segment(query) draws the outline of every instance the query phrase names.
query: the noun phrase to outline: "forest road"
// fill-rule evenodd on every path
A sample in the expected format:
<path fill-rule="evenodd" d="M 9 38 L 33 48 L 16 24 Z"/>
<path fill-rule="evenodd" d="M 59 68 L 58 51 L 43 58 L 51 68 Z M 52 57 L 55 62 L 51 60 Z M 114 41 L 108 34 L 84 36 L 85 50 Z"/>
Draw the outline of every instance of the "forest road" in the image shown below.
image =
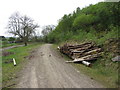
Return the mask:
<path fill-rule="evenodd" d="M 99 83 L 92 79 L 88 76 L 77 70 L 75 67 L 68 63 L 65 63 L 64 57 L 63 57 L 56 51 L 51 47 L 53 45 L 51 44 L 45 44 L 41 46 L 34 52 L 34 57 L 32 58 L 21 72 L 22 72 L 21 76 L 19 77 L 19 81 L 17 85 L 16 84 L 16 88 L 103 88 L 103 86 Z"/>

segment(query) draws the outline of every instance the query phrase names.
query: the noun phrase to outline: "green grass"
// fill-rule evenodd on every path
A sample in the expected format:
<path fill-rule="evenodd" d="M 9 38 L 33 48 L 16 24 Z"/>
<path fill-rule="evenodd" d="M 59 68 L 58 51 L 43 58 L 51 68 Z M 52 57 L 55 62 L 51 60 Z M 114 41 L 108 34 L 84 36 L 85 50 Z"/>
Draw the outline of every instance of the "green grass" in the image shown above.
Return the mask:
<path fill-rule="evenodd" d="M 3 73 L 2 77 L 3 75 L 2 79 L 3 83 L 3 87 L 4 87 L 11 84 L 11 81 L 9 84 L 9 82 L 11 79 L 16 77 L 16 73 L 20 71 L 22 69 L 24 62 L 27 62 L 27 60 L 23 57 L 28 56 L 30 55 L 30 51 L 31 51 L 36 48 L 40 46 L 42 44 L 40 43 L 32 43 L 34 44 L 30 44 L 27 46 L 20 47 L 16 48 L 13 48 L 5 51 L 9 52 L 13 52 L 15 53 L 5 57 L 4 55 L 2 58 L 2 73 Z M 13 58 L 17 59 L 16 60 L 17 66 L 14 66 L 13 63 L 4 63 L 4 62 L 12 59 Z"/>
<path fill-rule="evenodd" d="M 101 45 L 105 43 L 108 39 L 112 38 L 116 38 L 116 39 L 120 38 L 120 36 L 118 36 L 119 31 L 118 31 L 117 27 L 115 28 L 114 28 L 111 30 L 107 32 L 103 31 L 105 32 L 99 32 L 99 33 L 94 30 L 90 30 L 88 33 L 83 30 L 78 30 L 77 34 L 72 36 L 70 39 L 71 40 L 79 42 L 90 41 L 94 42 L 98 45 Z"/>
<path fill-rule="evenodd" d="M 8 43 L 8 41 L 2 41 L 0 42 L 1 46 L 0 47 L 2 48 L 12 46 L 17 45 L 17 43 Z"/>
<path fill-rule="evenodd" d="M 117 72 L 113 70 L 111 70 L 110 66 L 109 69 L 108 69 L 101 65 L 97 66 L 98 64 L 96 66 L 96 63 L 93 63 L 93 66 L 91 68 L 83 65 L 81 64 L 72 64 L 77 68 L 79 68 L 77 69 L 83 72 L 83 73 L 89 76 L 95 80 L 97 80 L 98 81 L 106 87 L 109 88 L 114 88 L 118 87 L 118 83 L 117 85 L 118 81 L 118 72 Z"/>
<path fill-rule="evenodd" d="M 24 43 L 9 43 L 6 41 L 0 41 L 0 47 L 3 48 L 13 46 L 22 44 Z"/>
<path fill-rule="evenodd" d="M 2 70 L 0 70 L 0 87 L 2 87 Z M 0 51 L 0 69 L 2 69 L 2 56 Z"/>
<path fill-rule="evenodd" d="M 2 48 L 11 46 L 18 45 L 15 43 L 11 43 L 9 44 L 4 44 L 3 43 Z"/>

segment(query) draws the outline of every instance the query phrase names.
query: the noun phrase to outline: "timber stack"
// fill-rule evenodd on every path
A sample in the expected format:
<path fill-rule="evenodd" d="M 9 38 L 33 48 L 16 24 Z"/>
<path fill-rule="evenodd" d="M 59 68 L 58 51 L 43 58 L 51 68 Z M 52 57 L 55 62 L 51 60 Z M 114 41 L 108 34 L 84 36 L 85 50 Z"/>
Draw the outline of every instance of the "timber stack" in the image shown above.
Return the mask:
<path fill-rule="evenodd" d="M 93 43 L 91 42 L 85 42 L 87 43 L 77 44 L 76 45 L 70 44 L 65 44 L 61 47 L 60 48 L 60 52 L 62 52 L 62 53 L 67 55 L 68 56 L 74 60 L 72 61 L 66 61 L 69 62 L 74 62 L 85 61 L 94 60 L 98 57 L 100 56 L 101 52 L 101 48 L 100 48 Z"/>

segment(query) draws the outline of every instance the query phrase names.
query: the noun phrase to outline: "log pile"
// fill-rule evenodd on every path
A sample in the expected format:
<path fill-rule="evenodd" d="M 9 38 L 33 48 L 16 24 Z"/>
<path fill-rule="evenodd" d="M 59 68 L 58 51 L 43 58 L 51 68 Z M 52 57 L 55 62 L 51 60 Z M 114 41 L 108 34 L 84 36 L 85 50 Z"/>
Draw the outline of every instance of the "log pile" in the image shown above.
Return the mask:
<path fill-rule="evenodd" d="M 66 44 L 61 47 L 60 48 L 60 52 L 62 52 L 62 53 L 67 55 L 68 56 L 74 60 L 72 61 L 66 61 L 68 62 L 72 62 L 85 61 L 94 60 L 98 57 L 100 56 L 101 52 L 101 48 L 97 47 L 94 43 L 90 42 L 86 42 L 88 43 L 77 44 L 77 45 Z"/>

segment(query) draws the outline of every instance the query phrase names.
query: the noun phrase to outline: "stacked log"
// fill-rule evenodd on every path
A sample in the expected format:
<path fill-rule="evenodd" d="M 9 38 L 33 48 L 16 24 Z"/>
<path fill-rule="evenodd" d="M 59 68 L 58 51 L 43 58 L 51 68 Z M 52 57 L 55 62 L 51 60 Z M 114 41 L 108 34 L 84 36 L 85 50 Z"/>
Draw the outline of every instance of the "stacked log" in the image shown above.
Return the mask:
<path fill-rule="evenodd" d="M 61 47 L 60 48 L 60 52 L 61 52 L 67 55 L 71 58 L 75 60 L 72 61 L 67 61 L 70 62 L 75 62 L 82 61 L 95 60 L 99 55 L 100 57 L 101 49 L 102 48 L 97 47 L 94 43 L 90 42 L 86 42 L 88 43 L 77 44 L 77 45 L 66 44 Z"/>

